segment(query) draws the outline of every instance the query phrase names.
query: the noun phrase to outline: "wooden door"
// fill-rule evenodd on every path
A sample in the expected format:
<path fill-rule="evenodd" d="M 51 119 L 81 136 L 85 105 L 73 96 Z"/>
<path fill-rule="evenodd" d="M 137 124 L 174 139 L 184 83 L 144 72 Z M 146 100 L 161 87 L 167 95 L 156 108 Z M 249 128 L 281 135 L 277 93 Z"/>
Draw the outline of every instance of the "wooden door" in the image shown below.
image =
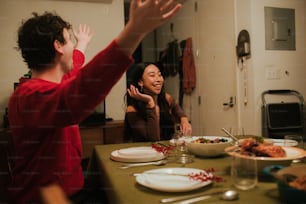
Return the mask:
<path fill-rule="evenodd" d="M 198 36 L 196 36 L 198 45 L 198 50 L 197 65 L 199 85 L 198 86 L 198 99 L 200 102 L 198 120 L 203 129 L 203 135 L 216 135 L 225 134 L 220 130 L 222 127 L 227 128 L 236 127 L 238 124 L 237 120 L 236 91 L 236 73 L 237 69 L 236 62 L 235 45 L 236 39 L 235 35 L 234 2 L 233 0 L 197 0 L 197 18 L 198 24 Z"/>

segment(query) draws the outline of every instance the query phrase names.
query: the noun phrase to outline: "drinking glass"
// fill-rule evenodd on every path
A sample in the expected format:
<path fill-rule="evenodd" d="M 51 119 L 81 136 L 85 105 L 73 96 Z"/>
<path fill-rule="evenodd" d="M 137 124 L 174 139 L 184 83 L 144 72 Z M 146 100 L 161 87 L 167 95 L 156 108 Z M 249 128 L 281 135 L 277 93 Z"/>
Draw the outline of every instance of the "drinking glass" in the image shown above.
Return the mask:
<path fill-rule="evenodd" d="M 186 143 L 183 139 L 183 135 L 182 133 L 180 124 L 175 124 L 175 132 L 173 135 L 173 140 L 175 141 L 176 149 L 176 153 L 175 158 L 176 156 L 176 162 L 179 163 L 184 164 L 193 162 L 193 157 L 188 150 L 187 144 Z"/>
<path fill-rule="evenodd" d="M 245 133 L 245 129 L 241 127 L 242 128 L 233 127 L 229 129 L 229 132 L 237 138 L 240 139 L 244 138 L 246 134 Z"/>
<path fill-rule="evenodd" d="M 284 146 L 293 146 L 298 147 L 304 149 L 303 137 L 300 135 L 285 135 L 284 138 Z"/>
<path fill-rule="evenodd" d="M 253 188 L 257 185 L 258 181 L 257 170 L 257 161 L 255 158 L 255 154 L 251 153 L 248 156 L 244 157 L 234 156 L 232 157 L 231 170 L 231 177 L 233 185 L 238 189 L 243 190 L 248 190 Z"/>

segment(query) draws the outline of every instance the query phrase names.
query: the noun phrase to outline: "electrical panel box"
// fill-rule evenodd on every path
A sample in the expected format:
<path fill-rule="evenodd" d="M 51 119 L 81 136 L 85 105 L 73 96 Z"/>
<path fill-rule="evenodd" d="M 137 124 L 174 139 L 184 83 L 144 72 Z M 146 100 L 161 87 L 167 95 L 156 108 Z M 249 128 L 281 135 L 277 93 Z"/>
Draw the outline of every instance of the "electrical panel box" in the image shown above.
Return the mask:
<path fill-rule="evenodd" d="M 295 29 L 295 9 L 281 8 L 269 7 L 265 7 L 265 36 L 266 50 L 296 50 Z"/>

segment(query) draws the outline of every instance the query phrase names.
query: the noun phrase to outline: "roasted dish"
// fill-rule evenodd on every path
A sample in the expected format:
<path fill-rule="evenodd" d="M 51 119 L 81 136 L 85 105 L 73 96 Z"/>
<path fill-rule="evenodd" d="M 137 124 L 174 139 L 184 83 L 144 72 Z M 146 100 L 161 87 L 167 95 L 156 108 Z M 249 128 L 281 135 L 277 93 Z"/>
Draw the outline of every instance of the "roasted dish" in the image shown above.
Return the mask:
<path fill-rule="evenodd" d="M 243 139 L 240 144 L 241 146 L 241 150 L 240 148 L 241 154 L 244 154 L 253 153 L 257 156 L 266 157 L 286 157 L 286 153 L 284 149 L 280 146 L 277 146 L 269 143 L 265 143 L 261 140 L 258 140 L 254 138 L 245 138 L 247 139 Z"/>
<path fill-rule="evenodd" d="M 296 179 L 289 183 L 289 186 L 293 187 L 293 188 L 301 190 L 306 191 L 306 175 L 302 175 L 304 176 L 297 177 Z"/>

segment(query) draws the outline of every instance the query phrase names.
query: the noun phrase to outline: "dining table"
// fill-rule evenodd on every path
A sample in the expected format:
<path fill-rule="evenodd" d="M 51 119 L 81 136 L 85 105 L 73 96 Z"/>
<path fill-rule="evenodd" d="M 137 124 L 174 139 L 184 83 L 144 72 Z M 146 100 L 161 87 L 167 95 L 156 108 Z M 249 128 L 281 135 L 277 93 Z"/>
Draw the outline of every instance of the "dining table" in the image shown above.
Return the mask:
<path fill-rule="evenodd" d="M 89 166 L 87 172 L 87 177 L 89 181 L 91 177 L 94 182 L 99 183 L 100 188 L 105 194 L 110 204 L 131 204 L 138 203 L 151 204 L 161 203 L 161 199 L 185 195 L 195 195 L 205 193 L 212 193 L 217 191 L 231 189 L 239 192 L 239 197 L 237 200 L 229 201 L 221 200 L 218 194 L 197 203 L 209 203 L 228 204 L 232 203 L 245 204 L 259 203 L 266 204 L 276 204 L 281 203 L 279 197 L 277 185 L 272 177 L 259 176 L 258 183 L 255 188 L 248 190 L 237 190 L 232 184 L 230 174 L 231 156 L 226 154 L 211 158 L 201 157 L 194 156 L 193 161 L 189 163 L 183 164 L 177 162 L 174 156 L 169 155 L 165 164 L 159 166 L 155 165 L 140 166 L 123 169 L 119 167 L 127 163 L 113 160 L 111 157 L 112 152 L 117 150 L 134 147 L 152 146 L 152 142 L 139 142 L 135 143 L 110 144 L 102 145 L 96 145 L 94 148 Z M 147 187 L 140 184 L 136 181 L 135 174 L 150 170 L 160 169 L 163 168 L 192 168 L 204 170 L 214 168 L 214 175 L 222 178 L 222 181 L 214 181 L 209 185 L 196 189 L 184 192 L 168 192 L 156 190 Z"/>

